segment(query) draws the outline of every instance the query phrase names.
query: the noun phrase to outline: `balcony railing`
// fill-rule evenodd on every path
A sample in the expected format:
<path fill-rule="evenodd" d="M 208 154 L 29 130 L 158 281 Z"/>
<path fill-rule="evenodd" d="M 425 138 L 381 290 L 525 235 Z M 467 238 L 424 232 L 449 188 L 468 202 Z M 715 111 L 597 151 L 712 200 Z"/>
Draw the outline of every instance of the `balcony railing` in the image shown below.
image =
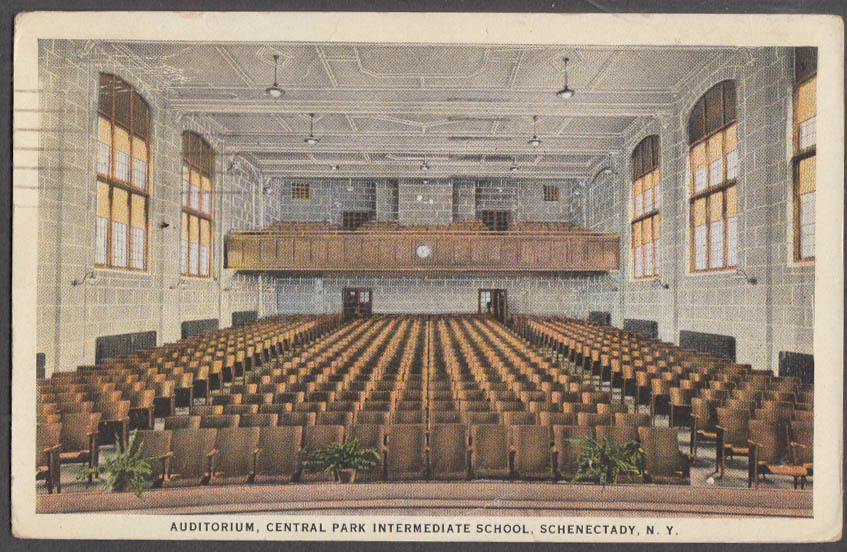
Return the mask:
<path fill-rule="evenodd" d="M 619 269 L 619 240 L 617 236 L 577 230 L 561 232 L 537 231 L 496 231 L 412 230 L 324 231 L 318 230 L 232 231 L 226 238 L 226 268 L 247 271 L 309 271 L 395 272 L 531 271 L 538 272 L 595 272 Z"/>

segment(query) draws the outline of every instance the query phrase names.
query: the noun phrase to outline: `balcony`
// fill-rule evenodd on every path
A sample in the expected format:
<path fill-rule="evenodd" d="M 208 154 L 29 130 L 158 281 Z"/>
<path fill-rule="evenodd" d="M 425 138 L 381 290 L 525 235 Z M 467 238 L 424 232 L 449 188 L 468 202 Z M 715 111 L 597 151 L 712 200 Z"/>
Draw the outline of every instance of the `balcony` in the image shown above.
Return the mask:
<path fill-rule="evenodd" d="M 318 224 L 278 223 L 271 228 L 258 231 L 232 231 L 225 238 L 225 268 L 246 271 L 314 272 L 496 272 L 600 272 L 619 269 L 619 239 L 616 235 L 594 233 L 566 223 L 522 223 L 509 231 L 495 232 L 476 229 L 469 230 L 457 225 L 423 227 L 386 227 L 376 223 L 351 231 Z"/>

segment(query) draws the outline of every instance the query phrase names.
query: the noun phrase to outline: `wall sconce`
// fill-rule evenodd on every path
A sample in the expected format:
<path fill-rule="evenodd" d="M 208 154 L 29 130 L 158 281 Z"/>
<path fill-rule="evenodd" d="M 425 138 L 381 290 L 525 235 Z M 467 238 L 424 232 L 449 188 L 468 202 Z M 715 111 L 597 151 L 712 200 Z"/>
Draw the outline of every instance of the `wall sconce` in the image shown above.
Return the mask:
<path fill-rule="evenodd" d="M 738 274 L 745 278 L 745 280 L 748 284 L 752 285 L 756 285 L 758 281 L 756 277 L 748 276 L 744 270 L 740 268 L 736 268 L 736 274 Z"/>
<path fill-rule="evenodd" d="M 162 230 L 163 229 L 170 227 L 170 223 L 167 221 L 164 220 L 160 222 L 159 226 Z"/>
<path fill-rule="evenodd" d="M 75 287 L 82 285 L 87 282 L 94 282 L 97 280 L 97 276 L 94 271 L 90 271 L 84 275 L 81 279 L 74 279 L 70 284 Z"/>
<path fill-rule="evenodd" d="M 180 278 L 176 283 L 170 286 L 169 285 L 169 289 L 174 289 L 183 288 L 186 286 L 186 282 L 187 281 L 182 278 Z"/>
<path fill-rule="evenodd" d="M 657 279 L 655 280 L 658 286 L 662 289 L 669 289 L 669 287 L 670 287 L 668 283 L 664 282 L 660 279 Z"/>

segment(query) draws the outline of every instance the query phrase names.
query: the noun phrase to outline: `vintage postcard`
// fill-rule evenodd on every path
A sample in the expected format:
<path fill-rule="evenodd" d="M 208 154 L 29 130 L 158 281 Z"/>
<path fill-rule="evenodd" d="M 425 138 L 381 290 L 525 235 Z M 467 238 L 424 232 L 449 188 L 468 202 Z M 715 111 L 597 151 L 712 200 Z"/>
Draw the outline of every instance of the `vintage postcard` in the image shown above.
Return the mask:
<path fill-rule="evenodd" d="M 824 16 L 744 16 L 302 13 L 37 12 L 20 15 L 15 22 L 13 142 L 13 531 L 21 538 L 568 542 L 827 541 L 842 535 L 842 498 L 844 34 L 841 19 Z"/>

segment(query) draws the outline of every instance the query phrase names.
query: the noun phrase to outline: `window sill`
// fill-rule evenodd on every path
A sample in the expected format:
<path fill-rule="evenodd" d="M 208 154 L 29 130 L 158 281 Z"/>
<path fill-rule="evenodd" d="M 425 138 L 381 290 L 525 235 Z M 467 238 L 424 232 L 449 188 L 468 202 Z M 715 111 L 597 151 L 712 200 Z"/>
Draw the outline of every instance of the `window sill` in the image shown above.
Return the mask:
<path fill-rule="evenodd" d="M 708 270 L 698 271 L 687 271 L 686 275 L 695 277 L 717 275 L 735 274 L 739 271 L 737 267 L 731 267 L 729 268 L 725 268 Z"/>
<path fill-rule="evenodd" d="M 98 274 L 109 275 L 119 274 L 143 276 L 150 276 L 151 274 L 150 269 L 133 269 L 122 267 L 112 267 L 100 265 L 96 265 L 93 270 Z"/>

